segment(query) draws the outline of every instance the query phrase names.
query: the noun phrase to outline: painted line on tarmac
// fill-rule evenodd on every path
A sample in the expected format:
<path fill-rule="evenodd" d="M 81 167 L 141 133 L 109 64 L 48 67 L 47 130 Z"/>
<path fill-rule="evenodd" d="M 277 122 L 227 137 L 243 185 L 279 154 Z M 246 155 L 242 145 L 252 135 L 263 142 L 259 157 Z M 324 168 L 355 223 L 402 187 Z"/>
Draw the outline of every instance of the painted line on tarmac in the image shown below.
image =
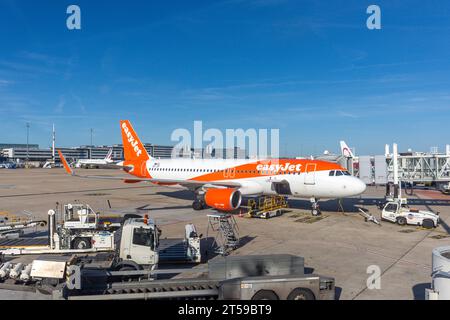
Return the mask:
<path fill-rule="evenodd" d="M 91 192 L 98 191 L 111 191 L 118 190 L 135 189 L 148 188 L 148 186 L 142 186 L 138 187 L 128 187 L 118 188 L 98 189 L 81 190 L 63 191 L 52 192 L 34 193 L 23 194 L 5 195 L 1 195 L 0 198 L 22 197 L 29 196 L 50 195 L 58 194 L 77 193 Z"/>

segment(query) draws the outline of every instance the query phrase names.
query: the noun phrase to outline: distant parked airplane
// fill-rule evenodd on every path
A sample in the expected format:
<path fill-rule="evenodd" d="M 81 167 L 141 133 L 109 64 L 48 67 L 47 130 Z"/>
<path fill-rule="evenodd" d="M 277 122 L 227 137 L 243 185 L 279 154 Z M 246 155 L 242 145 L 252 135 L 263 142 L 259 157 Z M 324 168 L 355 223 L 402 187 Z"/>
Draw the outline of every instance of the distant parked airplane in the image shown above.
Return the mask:
<path fill-rule="evenodd" d="M 340 141 L 340 150 L 341 150 L 340 154 L 337 154 L 331 153 L 327 150 L 325 150 L 323 154 L 311 157 L 316 160 L 321 160 L 335 162 L 342 158 L 355 158 L 355 157 L 352 151 L 348 146 L 345 141 Z"/>
<path fill-rule="evenodd" d="M 76 162 L 75 166 L 76 168 L 89 167 L 100 167 L 98 166 L 113 164 L 112 156 L 113 150 L 114 149 L 110 148 L 108 153 L 104 159 L 80 159 Z"/>

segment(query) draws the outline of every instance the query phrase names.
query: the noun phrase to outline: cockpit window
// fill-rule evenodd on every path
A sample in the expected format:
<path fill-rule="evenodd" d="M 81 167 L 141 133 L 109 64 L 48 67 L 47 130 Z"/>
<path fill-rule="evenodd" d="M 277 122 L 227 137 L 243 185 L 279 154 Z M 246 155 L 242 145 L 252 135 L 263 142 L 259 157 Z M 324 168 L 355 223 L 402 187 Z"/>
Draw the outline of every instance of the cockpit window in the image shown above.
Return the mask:
<path fill-rule="evenodd" d="M 329 172 L 329 176 L 343 176 L 343 175 L 347 176 L 351 176 L 351 175 L 348 171 L 344 170 L 346 171 L 337 170 L 333 170 Z"/>

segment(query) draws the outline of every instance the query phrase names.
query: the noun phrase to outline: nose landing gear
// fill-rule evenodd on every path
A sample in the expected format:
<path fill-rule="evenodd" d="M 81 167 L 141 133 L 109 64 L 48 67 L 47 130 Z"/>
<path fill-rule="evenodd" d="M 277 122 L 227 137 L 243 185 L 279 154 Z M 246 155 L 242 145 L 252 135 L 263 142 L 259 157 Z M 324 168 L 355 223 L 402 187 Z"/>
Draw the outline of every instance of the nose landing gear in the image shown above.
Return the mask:
<path fill-rule="evenodd" d="M 317 199 L 313 197 L 313 198 L 310 199 L 312 206 L 311 212 L 313 216 L 320 216 L 321 214 L 320 208 Z"/>

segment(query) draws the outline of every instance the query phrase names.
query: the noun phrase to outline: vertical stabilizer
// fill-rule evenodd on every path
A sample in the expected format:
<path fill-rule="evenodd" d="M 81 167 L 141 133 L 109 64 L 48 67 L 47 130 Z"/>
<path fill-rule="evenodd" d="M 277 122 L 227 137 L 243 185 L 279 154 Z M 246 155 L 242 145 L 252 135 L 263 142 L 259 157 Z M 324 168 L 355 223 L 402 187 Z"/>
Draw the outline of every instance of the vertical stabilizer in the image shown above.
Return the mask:
<path fill-rule="evenodd" d="M 344 157 L 349 158 L 354 158 L 354 155 L 352 151 L 348 146 L 345 141 L 340 141 L 341 151 L 341 153 Z"/>
<path fill-rule="evenodd" d="M 141 141 L 140 141 L 131 124 L 128 120 L 121 120 L 120 123 L 124 153 L 124 159 L 128 161 L 145 161 L 150 159 L 150 157 Z"/>

